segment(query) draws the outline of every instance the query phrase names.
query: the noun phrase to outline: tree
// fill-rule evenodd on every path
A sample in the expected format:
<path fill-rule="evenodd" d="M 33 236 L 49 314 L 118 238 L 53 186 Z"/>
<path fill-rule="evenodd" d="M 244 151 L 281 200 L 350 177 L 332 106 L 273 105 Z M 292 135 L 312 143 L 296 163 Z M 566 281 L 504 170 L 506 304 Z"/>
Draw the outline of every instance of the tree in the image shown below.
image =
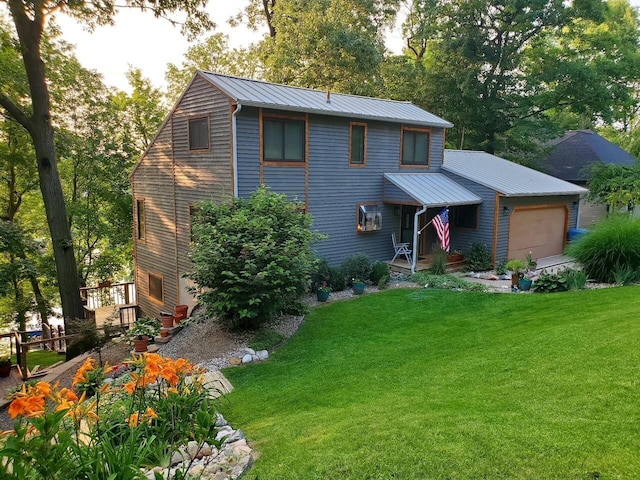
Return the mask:
<path fill-rule="evenodd" d="M 640 165 L 628 166 L 600 163 L 596 163 L 591 168 L 591 178 L 588 183 L 590 200 L 599 203 L 611 206 L 613 210 L 618 210 L 625 207 L 631 210 L 636 206 L 640 204 Z"/>
<path fill-rule="evenodd" d="M 116 5 L 112 0 L 97 2 L 83 1 L 70 3 L 47 0 L 35 3 L 24 0 L 2 0 L 7 4 L 17 35 L 29 87 L 30 110 L 20 105 L 16 98 L 11 98 L 4 84 L 0 88 L 0 105 L 29 133 L 34 146 L 40 186 L 52 242 L 63 314 L 65 318 L 85 318 L 78 287 L 79 287 L 74 251 L 61 182 L 59 174 L 50 97 L 45 64 L 43 60 L 42 44 L 47 20 L 58 12 L 62 11 L 86 23 L 88 27 L 113 22 Z M 161 0 L 157 1 L 129 0 L 125 5 L 151 10 L 157 18 L 180 10 L 187 16 L 182 31 L 193 34 L 201 29 L 213 26 L 204 11 L 205 0 Z"/>
<path fill-rule="evenodd" d="M 204 202 L 200 204 L 193 229 L 195 241 L 191 255 L 193 271 L 190 276 L 202 290 L 199 297 L 212 313 L 232 324 L 254 328 L 269 320 L 277 313 L 295 306 L 309 286 L 315 262 L 311 247 L 312 242 L 320 237 L 310 230 L 311 217 L 301 212 L 298 205 L 288 202 L 285 195 L 270 192 L 266 187 L 261 187 L 248 199 L 235 198 L 223 204 Z"/>

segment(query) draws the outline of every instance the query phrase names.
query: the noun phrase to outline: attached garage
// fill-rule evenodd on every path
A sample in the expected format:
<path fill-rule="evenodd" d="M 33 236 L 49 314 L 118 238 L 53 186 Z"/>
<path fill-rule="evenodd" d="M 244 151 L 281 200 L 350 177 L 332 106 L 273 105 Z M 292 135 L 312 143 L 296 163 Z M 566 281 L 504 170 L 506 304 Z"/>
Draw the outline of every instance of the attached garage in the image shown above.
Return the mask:
<path fill-rule="evenodd" d="M 568 226 L 568 209 L 566 205 L 556 205 L 554 206 L 516 207 L 510 217 L 508 251 L 508 258 L 525 258 L 530 251 L 535 259 L 562 254 L 564 250 L 566 234 Z"/>

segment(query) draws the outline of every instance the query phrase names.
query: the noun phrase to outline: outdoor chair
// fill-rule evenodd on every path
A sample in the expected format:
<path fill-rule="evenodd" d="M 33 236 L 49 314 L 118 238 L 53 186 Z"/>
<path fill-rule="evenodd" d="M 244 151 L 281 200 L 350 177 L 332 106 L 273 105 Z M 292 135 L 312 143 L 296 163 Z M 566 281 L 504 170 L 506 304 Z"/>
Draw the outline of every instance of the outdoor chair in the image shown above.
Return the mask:
<path fill-rule="evenodd" d="M 409 247 L 410 243 L 401 243 L 397 242 L 396 236 L 395 231 L 392 235 L 392 240 L 395 252 L 395 254 L 391 262 L 392 264 L 399 255 L 404 255 L 407 261 L 411 266 L 412 262 L 410 258 L 412 251 Z"/>

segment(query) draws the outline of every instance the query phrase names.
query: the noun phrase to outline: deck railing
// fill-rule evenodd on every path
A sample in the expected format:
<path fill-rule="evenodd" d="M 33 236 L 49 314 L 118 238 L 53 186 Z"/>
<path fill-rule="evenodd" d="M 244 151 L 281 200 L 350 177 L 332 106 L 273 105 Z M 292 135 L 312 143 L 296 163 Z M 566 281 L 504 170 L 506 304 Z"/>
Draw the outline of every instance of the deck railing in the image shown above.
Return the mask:
<path fill-rule="evenodd" d="M 134 282 L 110 283 L 106 282 L 100 284 L 96 287 L 84 287 L 80 289 L 80 294 L 87 309 L 92 310 L 107 306 L 112 306 L 136 304 L 137 300 L 136 291 Z"/>

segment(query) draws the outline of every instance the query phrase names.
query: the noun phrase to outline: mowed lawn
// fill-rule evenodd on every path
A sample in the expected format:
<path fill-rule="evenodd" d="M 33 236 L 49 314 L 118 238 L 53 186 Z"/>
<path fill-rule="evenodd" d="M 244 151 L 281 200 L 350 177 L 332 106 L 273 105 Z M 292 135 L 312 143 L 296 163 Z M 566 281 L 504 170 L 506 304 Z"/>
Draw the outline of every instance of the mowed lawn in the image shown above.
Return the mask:
<path fill-rule="evenodd" d="M 222 410 L 235 428 L 241 427 L 259 456 L 246 479 L 513 479 L 627 479 L 640 477 L 640 290 L 639 286 L 554 294 L 489 294 L 472 292 L 395 290 L 326 305 L 311 311 L 297 335 L 264 362 L 224 371 L 236 389 L 223 401 Z"/>

